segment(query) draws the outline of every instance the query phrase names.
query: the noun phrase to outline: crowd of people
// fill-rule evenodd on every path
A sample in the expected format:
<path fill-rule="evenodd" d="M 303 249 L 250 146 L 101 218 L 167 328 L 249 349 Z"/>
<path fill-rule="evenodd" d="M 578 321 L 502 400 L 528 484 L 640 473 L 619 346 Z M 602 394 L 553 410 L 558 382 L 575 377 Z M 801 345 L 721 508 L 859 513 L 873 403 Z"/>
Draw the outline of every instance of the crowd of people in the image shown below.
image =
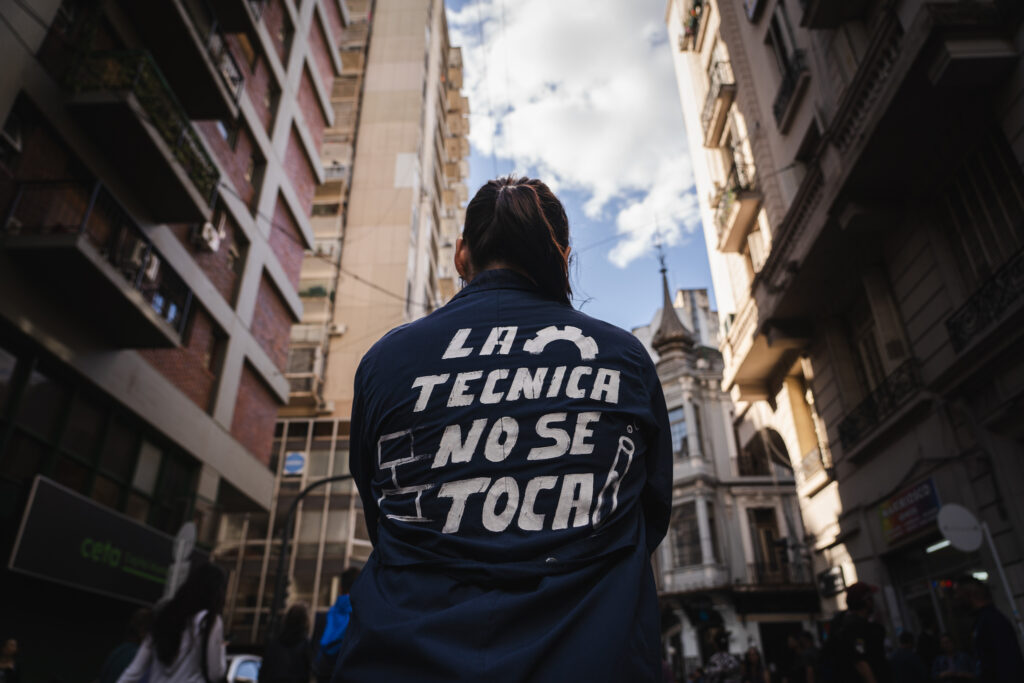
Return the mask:
<path fill-rule="evenodd" d="M 766 665 L 757 647 L 751 647 L 742 657 L 729 651 L 729 634 L 722 630 L 714 639 L 714 652 L 703 665 L 689 672 L 687 683 L 954 683 L 958 681 L 972 681 L 980 683 L 1019 683 L 1024 681 L 1024 661 L 1012 623 L 994 607 L 987 585 L 970 577 L 958 582 L 953 595 L 956 607 L 973 620 L 969 643 L 961 647 L 950 633 L 934 634 L 929 630 L 917 635 L 905 630 L 900 632 L 892 648 L 888 648 L 885 628 L 875 620 L 874 587 L 860 581 L 847 589 L 847 609 L 837 614 L 828 625 L 820 650 L 812 633 L 802 631 L 788 638 L 789 657 L 786 665 Z M 665 681 L 674 680 L 666 668 Z"/>

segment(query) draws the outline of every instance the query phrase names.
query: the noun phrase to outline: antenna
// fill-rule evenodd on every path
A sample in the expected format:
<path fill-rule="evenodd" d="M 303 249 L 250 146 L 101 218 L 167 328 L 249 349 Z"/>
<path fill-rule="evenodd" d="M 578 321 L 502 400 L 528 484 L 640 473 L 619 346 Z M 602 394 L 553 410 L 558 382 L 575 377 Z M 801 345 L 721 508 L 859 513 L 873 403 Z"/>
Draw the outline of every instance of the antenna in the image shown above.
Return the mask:
<path fill-rule="evenodd" d="M 654 237 L 654 245 L 658 253 L 658 258 L 660 265 L 660 272 L 663 274 L 667 273 L 665 251 L 665 246 L 663 237 L 663 233 L 661 229 L 656 216 L 655 217 L 656 231 Z"/>

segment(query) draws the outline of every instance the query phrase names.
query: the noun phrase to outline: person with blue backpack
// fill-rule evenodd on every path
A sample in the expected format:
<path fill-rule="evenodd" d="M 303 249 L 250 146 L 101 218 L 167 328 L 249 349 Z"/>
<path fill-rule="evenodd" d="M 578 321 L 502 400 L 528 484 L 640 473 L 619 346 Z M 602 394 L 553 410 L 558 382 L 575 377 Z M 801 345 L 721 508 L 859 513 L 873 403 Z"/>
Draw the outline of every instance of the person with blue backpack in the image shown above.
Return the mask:
<path fill-rule="evenodd" d="M 329 683 L 333 674 L 342 642 L 348 626 L 352 612 L 350 593 L 352 585 L 359 574 L 359 569 L 350 567 L 341 574 L 341 592 L 327 614 L 324 630 L 318 645 L 313 667 L 318 683 Z"/>

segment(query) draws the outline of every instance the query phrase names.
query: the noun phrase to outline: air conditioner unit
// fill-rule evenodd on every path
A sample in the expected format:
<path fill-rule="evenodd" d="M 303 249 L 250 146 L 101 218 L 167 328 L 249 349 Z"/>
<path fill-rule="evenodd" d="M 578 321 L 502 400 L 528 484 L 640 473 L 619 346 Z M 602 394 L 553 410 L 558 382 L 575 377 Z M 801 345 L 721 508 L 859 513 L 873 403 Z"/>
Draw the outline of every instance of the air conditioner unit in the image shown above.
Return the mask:
<path fill-rule="evenodd" d="M 159 273 L 160 265 L 161 265 L 159 257 L 152 253 L 151 252 L 148 263 L 145 268 L 144 274 L 146 279 L 151 281 L 155 281 Z"/>
<path fill-rule="evenodd" d="M 347 325 L 343 323 L 334 323 L 329 326 L 329 335 L 334 336 L 340 336 L 344 334 L 347 330 Z"/>
<path fill-rule="evenodd" d="M 222 241 L 226 239 L 225 218 L 222 214 L 217 225 L 209 221 L 205 222 L 197 232 L 195 241 L 197 246 L 205 249 L 213 253 L 218 251 Z"/>

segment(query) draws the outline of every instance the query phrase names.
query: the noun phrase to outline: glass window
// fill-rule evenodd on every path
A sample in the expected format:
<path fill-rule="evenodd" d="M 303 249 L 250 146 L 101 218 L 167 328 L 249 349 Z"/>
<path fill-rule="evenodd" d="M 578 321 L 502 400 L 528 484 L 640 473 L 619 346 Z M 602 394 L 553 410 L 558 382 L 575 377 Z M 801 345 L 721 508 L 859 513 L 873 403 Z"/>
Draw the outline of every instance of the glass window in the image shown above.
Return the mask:
<path fill-rule="evenodd" d="M 17 358 L 5 349 L 0 346 L 0 416 L 4 415 L 4 408 L 11 390 L 11 385 L 14 372 L 17 362 Z"/>
<path fill-rule="evenodd" d="M 348 532 L 348 511 L 343 509 L 329 510 L 327 516 L 327 521 L 326 540 L 329 542 L 342 542 L 347 538 Z"/>
<path fill-rule="evenodd" d="M 109 423 L 108 432 L 100 457 L 100 467 L 108 472 L 121 481 L 128 481 L 132 474 L 138 443 L 138 438 L 135 430 L 127 426 L 119 418 L 112 418 Z"/>
<path fill-rule="evenodd" d="M 132 484 L 134 488 L 149 495 L 153 494 L 159 470 L 162 451 L 147 441 L 143 441 L 141 446 Z"/>
<path fill-rule="evenodd" d="M 43 467 L 46 462 L 48 449 L 38 440 L 22 432 L 16 432 L 0 462 L 0 472 L 7 477 L 16 481 L 27 481 L 33 478 Z"/>
<path fill-rule="evenodd" d="M 57 427 L 69 394 L 66 387 L 39 371 L 35 369 L 30 375 L 18 408 L 18 422 L 42 437 L 52 439 Z"/>
<path fill-rule="evenodd" d="M 58 461 L 53 476 L 56 481 L 71 489 L 84 494 L 89 491 L 90 469 L 76 460 L 67 456 L 63 456 Z"/>
<path fill-rule="evenodd" d="M 685 413 L 683 407 L 678 407 L 669 411 L 669 417 L 673 451 L 676 457 L 684 457 L 688 455 L 687 427 L 685 417 Z"/>
<path fill-rule="evenodd" d="M 329 468 L 329 460 L 330 454 L 328 449 L 317 449 L 315 445 L 309 456 L 307 466 L 307 475 L 312 480 L 320 479 L 327 476 Z"/>
<path fill-rule="evenodd" d="M 336 476 L 350 473 L 349 466 L 349 452 L 347 448 L 337 448 L 335 454 L 332 474 Z"/>
<path fill-rule="evenodd" d="M 108 478 L 97 475 L 93 483 L 91 498 L 100 503 L 109 507 L 117 509 L 119 505 L 121 490 L 121 486 L 116 482 Z"/>
<path fill-rule="evenodd" d="M 298 537 L 298 542 L 319 543 L 321 524 L 323 515 L 321 510 L 307 509 L 304 506 L 299 524 Z"/>
<path fill-rule="evenodd" d="M 105 418 L 102 402 L 96 400 L 93 396 L 80 393 L 74 400 L 62 441 L 64 449 L 93 462 L 95 457 Z"/>
<path fill-rule="evenodd" d="M 670 530 L 672 541 L 673 562 L 676 567 L 684 567 L 702 564 L 699 528 L 696 513 L 696 501 L 690 501 L 676 506 L 673 512 Z"/>
<path fill-rule="evenodd" d="M 146 523 L 149 512 L 149 501 L 145 498 L 137 494 L 133 493 L 128 496 L 124 510 L 125 514 L 139 522 Z"/>

